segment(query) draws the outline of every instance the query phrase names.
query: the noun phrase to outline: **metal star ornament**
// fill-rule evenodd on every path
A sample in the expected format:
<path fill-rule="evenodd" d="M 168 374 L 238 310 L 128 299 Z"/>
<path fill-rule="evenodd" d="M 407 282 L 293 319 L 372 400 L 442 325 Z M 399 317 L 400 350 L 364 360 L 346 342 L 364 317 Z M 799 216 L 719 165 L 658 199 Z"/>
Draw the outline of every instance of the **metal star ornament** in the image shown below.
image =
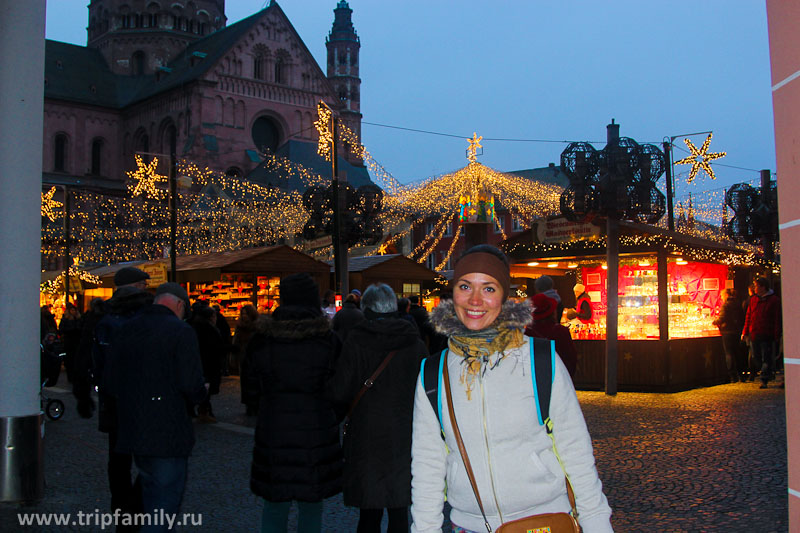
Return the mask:
<path fill-rule="evenodd" d="M 51 222 L 56 220 L 57 216 L 55 210 L 64 207 L 62 203 L 53 199 L 56 189 L 55 185 L 46 193 L 41 193 L 41 215 L 49 219 Z"/>
<path fill-rule="evenodd" d="M 712 161 L 726 156 L 726 152 L 709 153 L 708 150 L 712 137 L 710 132 L 700 149 L 694 146 L 690 139 L 687 138 L 683 140 L 691 152 L 690 156 L 675 162 L 677 164 L 692 164 L 687 183 L 691 183 L 699 171 L 703 170 L 712 180 L 716 178 L 714 172 L 709 163 Z"/>
<path fill-rule="evenodd" d="M 467 139 L 470 144 L 469 148 L 467 149 L 468 155 L 468 160 L 472 163 L 476 162 L 477 149 L 483 147 L 480 143 L 482 136 L 478 137 L 474 131 L 473 138 Z"/>
<path fill-rule="evenodd" d="M 165 191 L 160 189 L 155 185 L 159 182 L 164 182 L 168 181 L 168 177 L 163 175 L 157 174 L 156 169 L 157 169 L 158 159 L 154 158 L 149 164 L 145 165 L 141 156 L 137 154 L 135 157 L 137 168 L 135 171 L 128 171 L 127 175 L 137 183 L 129 184 L 128 187 L 133 197 L 143 194 L 155 199 L 161 198 L 165 195 Z"/>

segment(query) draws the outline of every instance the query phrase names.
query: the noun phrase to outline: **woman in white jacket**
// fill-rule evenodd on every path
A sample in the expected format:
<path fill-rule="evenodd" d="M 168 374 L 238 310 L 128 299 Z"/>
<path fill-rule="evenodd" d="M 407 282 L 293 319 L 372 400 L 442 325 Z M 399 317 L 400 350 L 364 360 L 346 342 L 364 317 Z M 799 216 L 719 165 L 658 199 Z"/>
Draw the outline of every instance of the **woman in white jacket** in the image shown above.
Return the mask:
<path fill-rule="evenodd" d="M 455 414 L 476 480 L 488 522 L 493 529 L 504 523 L 535 514 L 571 511 L 564 476 L 565 469 L 574 490 L 580 524 L 584 533 L 611 532 L 610 510 L 596 470 L 590 437 L 568 371 L 556 356 L 550 410 L 556 447 L 564 466 L 563 471 L 544 426 L 539 424 L 531 374 L 529 339 L 522 333 L 531 316 L 530 304 L 507 300 L 510 284 L 509 265 L 505 255 L 493 246 L 481 245 L 469 249 L 454 267 L 452 301 L 442 303 L 431 313 L 431 320 L 437 330 L 449 337 L 445 363 L 448 367 Z M 442 528 L 444 495 L 452 508 L 450 518 L 454 532 L 480 532 L 487 529 L 460 455 L 449 418 L 443 386 L 440 382 L 442 427 L 427 396 L 420 375 L 415 395 L 412 449 L 412 532 L 439 532 Z"/>

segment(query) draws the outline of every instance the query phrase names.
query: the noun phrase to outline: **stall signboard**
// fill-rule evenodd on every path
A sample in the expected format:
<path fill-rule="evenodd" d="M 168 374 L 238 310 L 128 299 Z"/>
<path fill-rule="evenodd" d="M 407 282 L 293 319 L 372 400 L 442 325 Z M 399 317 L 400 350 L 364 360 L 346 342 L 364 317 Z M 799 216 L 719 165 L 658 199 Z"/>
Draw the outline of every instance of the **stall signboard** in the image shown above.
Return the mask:
<path fill-rule="evenodd" d="M 69 281 L 69 291 L 72 293 L 79 293 L 83 291 L 83 287 L 80 278 L 76 276 L 70 276 Z"/>
<path fill-rule="evenodd" d="M 537 222 L 534 230 L 537 241 L 541 243 L 556 243 L 580 240 L 587 240 L 601 236 L 601 227 L 589 222 L 576 222 L 570 221 L 563 217 L 553 219 Z"/>
<path fill-rule="evenodd" d="M 165 263 L 161 262 L 156 262 L 152 263 L 146 263 L 141 265 L 141 269 L 151 276 L 147 281 L 147 288 L 156 288 L 160 285 L 168 281 L 167 276 L 167 267 Z"/>

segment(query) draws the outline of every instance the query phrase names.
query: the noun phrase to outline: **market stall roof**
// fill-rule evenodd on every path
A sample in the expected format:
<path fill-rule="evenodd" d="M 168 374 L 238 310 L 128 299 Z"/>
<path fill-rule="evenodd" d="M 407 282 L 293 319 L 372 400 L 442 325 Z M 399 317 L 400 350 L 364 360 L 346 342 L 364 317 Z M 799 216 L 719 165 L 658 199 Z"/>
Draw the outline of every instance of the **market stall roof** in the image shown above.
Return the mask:
<path fill-rule="evenodd" d="M 381 274 L 392 275 L 405 279 L 434 279 L 438 274 L 434 271 L 419 263 L 401 254 L 388 254 L 386 255 L 381 255 L 357 257 L 350 257 L 348 260 L 348 271 L 354 273 L 358 272 L 374 277 Z M 333 261 L 326 261 L 330 268 L 330 272 L 334 272 Z"/>
<path fill-rule="evenodd" d="M 650 225 L 626 221 L 619 221 L 620 253 L 633 253 L 652 252 L 654 248 L 665 247 L 671 252 L 709 259 L 708 254 L 745 257 L 753 254 L 748 250 L 737 247 L 733 244 L 703 238 Z M 509 257 L 512 263 L 524 262 L 534 258 L 566 258 L 604 255 L 606 251 L 605 228 L 605 220 L 598 222 L 603 231 L 599 238 L 566 240 L 559 242 L 541 242 L 537 237 L 535 231 L 527 231 L 501 242 L 499 246 Z"/>
<path fill-rule="evenodd" d="M 328 265 L 290 247 L 285 245 L 270 246 L 196 255 L 178 256 L 176 260 L 177 281 L 182 283 L 189 282 L 207 282 L 219 280 L 222 273 L 242 273 L 286 275 L 297 272 L 305 272 L 328 275 L 330 269 Z M 127 266 L 139 267 L 147 263 L 164 263 L 169 269 L 169 261 L 164 258 L 154 261 L 138 261 L 115 264 L 92 270 L 92 273 L 102 278 L 105 286 L 113 286 L 113 276 L 121 268 Z"/>

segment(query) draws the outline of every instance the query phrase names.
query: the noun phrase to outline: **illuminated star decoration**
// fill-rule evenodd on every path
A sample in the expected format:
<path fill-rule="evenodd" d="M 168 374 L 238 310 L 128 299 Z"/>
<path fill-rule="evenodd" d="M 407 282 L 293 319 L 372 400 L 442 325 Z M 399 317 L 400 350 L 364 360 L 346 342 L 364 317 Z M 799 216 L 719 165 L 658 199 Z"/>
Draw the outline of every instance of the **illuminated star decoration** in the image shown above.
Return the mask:
<path fill-rule="evenodd" d="M 53 199 L 53 196 L 56 190 L 55 185 L 46 193 L 41 193 L 41 215 L 48 218 L 51 222 L 56 220 L 56 214 L 54 210 L 61 208 L 63 204 Z"/>
<path fill-rule="evenodd" d="M 141 156 L 137 154 L 135 157 L 137 168 L 135 171 L 128 171 L 127 174 L 130 178 L 136 181 L 135 185 L 129 185 L 128 187 L 133 197 L 143 194 L 155 199 L 163 197 L 166 192 L 156 187 L 157 182 L 164 182 L 169 179 L 165 176 L 157 174 L 156 170 L 158 162 L 158 158 L 154 158 L 148 165 L 145 165 Z"/>
<path fill-rule="evenodd" d="M 321 101 L 317 104 L 318 120 L 313 123 L 319 133 L 318 150 L 318 154 L 327 160 L 330 160 L 331 156 L 331 145 L 333 141 L 333 135 L 330 126 L 330 122 L 332 113 L 328 107 Z"/>
<path fill-rule="evenodd" d="M 482 136 L 478 137 L 476 132 L 471 139 L 467 139 L 470 144 L 468 150 L 468 160 L 472 163 L 476 162 L 476 153 L 478 148 L 482 148 L 480 141 L 482 140 Z"/>
<path fill-rule="evenodd" d="M 676 162 L 676 164 L 692 164 L 687 183 L 691 183 L 699 171 L 702 170 L 713 180 L 715 176 L 714 172 L 709 163 L 712 161 L 726 156 L 726 152 L 709 153 L 708 150 L 712 137 L 710 132 L 701 148 L 696 148 L 689 138 L 683 140 L 691 152 L 691 155 Z"/>

